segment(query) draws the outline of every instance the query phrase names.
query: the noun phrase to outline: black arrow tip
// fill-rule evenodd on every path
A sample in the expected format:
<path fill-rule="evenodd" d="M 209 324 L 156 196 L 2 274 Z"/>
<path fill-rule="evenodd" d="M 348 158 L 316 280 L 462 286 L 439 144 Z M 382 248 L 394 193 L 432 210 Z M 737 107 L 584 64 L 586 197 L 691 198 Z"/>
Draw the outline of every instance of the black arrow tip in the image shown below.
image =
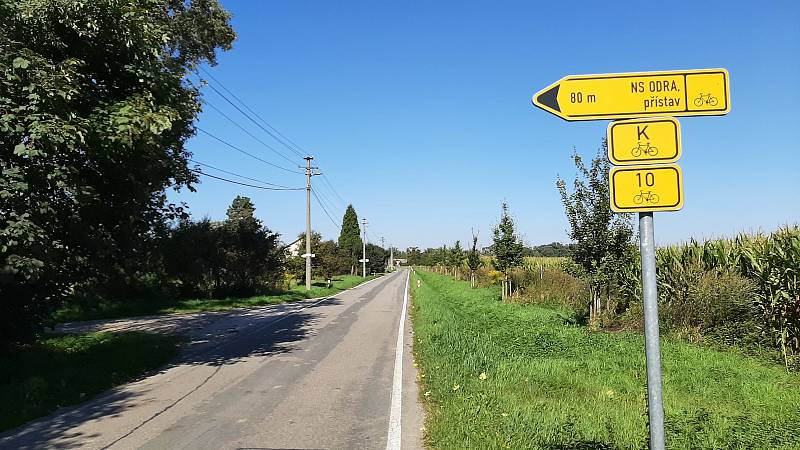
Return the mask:
<path fill-rule="evenodd" d="M 560 112 L 560 106 L 559 108 L 557 97 L 559 89 L 559 84 L 556 85 L 544 92 L 540 94 L 537 98 L 537 102 L 554 110 Z"/>

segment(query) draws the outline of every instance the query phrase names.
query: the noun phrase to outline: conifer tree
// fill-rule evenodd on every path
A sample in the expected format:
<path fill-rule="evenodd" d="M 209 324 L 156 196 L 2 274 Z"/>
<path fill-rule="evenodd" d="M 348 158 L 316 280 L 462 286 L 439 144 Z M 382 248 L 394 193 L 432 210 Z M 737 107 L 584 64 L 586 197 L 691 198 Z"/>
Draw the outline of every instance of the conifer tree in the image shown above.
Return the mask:
<path fill-rule="evenodd" d="M 351 275 L 355 273 L 356 267 L 362 251 L 362 240 L 360 236 L 360 229 L 356 212 L 352 205 L 348 205 L 343 217 L 340 235 L 338 241 L 338 245 L 343 257 L 346 258 L 351 270 Z"/>

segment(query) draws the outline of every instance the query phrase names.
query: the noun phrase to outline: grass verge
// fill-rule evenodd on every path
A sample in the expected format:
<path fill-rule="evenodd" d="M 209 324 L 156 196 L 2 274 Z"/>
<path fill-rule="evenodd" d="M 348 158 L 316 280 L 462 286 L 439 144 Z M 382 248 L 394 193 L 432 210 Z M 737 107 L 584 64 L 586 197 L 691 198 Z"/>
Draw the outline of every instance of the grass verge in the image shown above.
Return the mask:
<path fill-rule="evenodd" d="M 233 309 L 268 305 L 333 295 L 344 290 L 351 288 L 376 277 L 371 275 L 365 278 L 360 276 L 345 275 L 333 278 L 331 287 L 327 289 L 325 281 L 313 282 L 311 291 L 306 291 L 304 285 L 298 285 L 287 291 L 244 298 L 206 299 L 166 300 L 115 303 L 100 303 L 94 302 L 85 304 L 76 302 L 69 304 L 55 313 L 54 320 L 58 323 L 86 320 L 107 319 L 157 314 L 201 312 L 199 311 L 220 311 Z"/>
<path fill-rule="evenodd" d="M 22 346 L 0 356 L 0 430 L 5 430 L 50 413 L 60 407 L 81 402 L 109 388 L 130 381 L 144 373 L 162 366 L 177 354 L 177 338 L 138 332 L 122 333 L 92 333 L 77 335 L 49 336 L 29 345 Z"/>
<path fill-rule="evenodd" d="M 421 287 L 412 279 L 415 352 L 419 366 L 423 399 L 429 412 L 425 441 L 431 448 L 647 449 L 646 380 L 643 337 L 633 333 L 590 332 L 575 323 L 571 313 L 541 307 L 500 303 L 498 288 L 470 289 L 469 284 L 431 273 L 417 272 Z M 783 368 L 737 354 L 665 340 L 662 347 L 667 446 L 672 449 L 778 449 L 800 448 L 800 375 L 787 373 Z"/>

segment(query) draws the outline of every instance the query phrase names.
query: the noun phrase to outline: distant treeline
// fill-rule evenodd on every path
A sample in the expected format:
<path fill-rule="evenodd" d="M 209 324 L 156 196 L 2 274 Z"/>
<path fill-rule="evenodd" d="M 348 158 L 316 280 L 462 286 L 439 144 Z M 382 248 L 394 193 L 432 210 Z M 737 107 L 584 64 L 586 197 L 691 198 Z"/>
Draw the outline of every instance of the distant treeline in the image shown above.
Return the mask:
<path fill-rule="evenodd" d="M 399 253 L 400 257 L 408 259 L 408 265 L 437 266 L 448 266 L 453 258 L 452 252 L 462 252 L 459 242 L 459 247 L 449 247 L 446 245 L 434 248 L 429 248 L 422 250 L 417 247 L 408 247 L 405 252 Z M 526 246 L 523 247 L 521 256 L 526 257 L 569 257 L 572 246 L 571 244 L 564 244 L 557 242 L 530 247 Z M 480 252 L 482 256 L 494 256 L 493 246 L 484 247 Z"/>
<path fill-rule="evenodd" d="M 526 246 L 523 250 L 523 256 L 540 257 L 569 257 L 572 246 L 571 244 L 564 244 L 557 242 L 551 242 L 553 243 L 530 247 Z"/>

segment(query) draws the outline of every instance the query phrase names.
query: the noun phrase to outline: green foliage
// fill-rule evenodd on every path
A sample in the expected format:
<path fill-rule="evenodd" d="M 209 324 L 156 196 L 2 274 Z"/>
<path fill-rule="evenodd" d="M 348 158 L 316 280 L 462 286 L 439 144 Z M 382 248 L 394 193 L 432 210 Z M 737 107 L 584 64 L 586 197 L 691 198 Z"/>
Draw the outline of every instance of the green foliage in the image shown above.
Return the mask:
<path fill-rule="evenodd" d="M 460 268 L 464 264 L 465 258 L 465 253 L 461 246 L 460 241 L 456 240 L 453 247 L 450 250 L 447 256 L 447 265 L 455 269 Z"/>
<path fill-rule="evenodd" d="M 252 296 L 265 287 L 273 287 L 281 275 L 283 253 L 278 246 L 279 235 L 262 226 L 261 221 L 255 218 L 254 213 L 255 208 L 249 198 L 237 196 L 228 210 L 228 217 L 220 228 L 220 239 L 218 245 L 220 250 L 223 268 L 219 271 L 214 296 Z"/>
<path fill-rule="evenodd" d="M 527 247 L 524 249 L 523 256 L 528 257 L 570 257 L 572 245 L 567 245 L 557 242 L 551 242 L 553 243 L 531 247 Z"/>
<path fill-rule="evenodd" d="M 159 246 L 163 256 L 163 261 L 165 276 L 170 279 L 175 287 L 175 294 L 181 298 L 201 296 L 212 297 L 224 266 L 224 262 L 219 248 L 221 231 L 218 223 L 214 223 L 206 218 L 199 221 L 183 220 L 177 223 L 160 242 Z"/>
<path fill-rule="evenodd" d="M 0 10 L 0 111 L 0 212 L 0 342 L 30 340 L 60 301 L 81 282 L 104 286 L 133 276 L 150 265 L 151 245 L 167 219 L 184 217 L 183 207 L 167 203 L 165 188 L 191 187 L 197 179 L 187 166 L 188 154 L 183 145 L 193 133 L 192 123 L 200 111 L 199 92 L 185 82 L 185 75 L 203 63 L 215 64 L 215 50 L 229 48 L 235 36 L 229 24 L 229 16 L 215 0 L 172 1 L 146 0 L 140 2 L 41 0 L 2 3 Z"/>
<path fill-rule="evenodd" d="M 480 256 L 480 254 L 477 248 L 477 243 L 478 239 L 477 235 L 473 235 L 472 244 L 467 254 L 466 261 L 469 268 L 473 273 L 483 266 L 483 262 Z"/>
<path fill-rule="evenodd" d="M 449 250 L 445 244 L 444 246 L 437 248 L 428 248 L 421 252 L 417 249 L 415 249 L 418 254 L 410 253 L 410 255 L 416 263 L 412 264 L 410 259 L 409 265 L 419 265 L 430 267 L 441 267 L 448 266 Z"/>
<path fill-rule="evenodd" d="M 520 293 L 519 302 L 550 306 L 575 312 L 577 318 L 585 318 L 588 314 L 586 299 L 588 295 L 588 287 L 585 281 L 566 272 L 556 267 L 525 267 L 514 272 L 513 277 L 515 284 L 519 287 Z"/>
<path fill-rule="evenodd" d="M 516 234 L 513 220 L 510 216 L 507 203 L 503 202 L 501 206 L 502 210 L 499 223 L 493 230 L 493 241 L 492 250 L 494 255 L 493 264 L 497 270 L 507 275 L 511 269 L 522 264 L 522 255 L 524 246 Z"/>
<path fill-rule="evenodd" d="M 69 322 L 85 320 L 108 319 L 158 314 L 182 313 L 206 311 L 224 311 L 236 308 L 249 308 L 327 296 L 355 286 L 372 278 L 367 276 L 366 280 L 360 276 L 345 275 L 333 277 L 331 286 L 327 287 L 327 280 L 313 280 L 311 291 L 306 291 L 303 284 L 295 285 L 264 294 L 250 297 L 206 298 L 191 298 L 179 299 L 171 298 L 157 299 L 153 301 L 132 303 L 106 302 L 95 302 L 87 306 L 70 302 L 67 306 L 56 312 L 55 317 L 56 322 Z"/>
<path fill-rule="evenodd" d="M 568 192 L 565 181 L 559 178 L 557 184 L 570 226 L 569 235 L 574 242 L 571 248 L 571 256 L 575 262 L 582 266 L 587 274 L 596 274 L 602 266 L 610 267 L 625 259 L 625 252 L 630 243 L 633 233 L 628 216 L 612 212 L 609 205 L 609 174 L 610 164 L 607 159 L 607 144 L 605 137 L 589 167 L 585 165 L 581 157 L 574 151 L 572 157 L 579 174 L 574 180 L 572 193 Z"/>
<path fill-rule="evenodd" d="M 688 244 L 656 249 L 659 301 L 667 324 L 696 326 L 714 333 L 710 328 L 729 327 L 727 342 L 740 340 L 730 335 L 730 330 L 737 329 L 745 332 L 740 338 L 751 339 L 751 331 L 742 325 L 756 323 L 773 344 L 781 348 L 788 364 L 791 355 L 800 352 L 800 289 L 797 283 L 800 260 L 800 228 L 784 228 L 768 236 L 752 236 L 742 235 L 730 240 L 717 240 L 700 243 L 691 240 Z M 640 317 L 641 287 L 638 254 L 618 268 L 618 298 L 635 308 L 632 315 L 638 322 Z M 670 318 L 670 310 L 682 316 Z"/>
<path fill-rule="evenodd" d="M 352 205 L 348 205 L 343 217 L 340 235 L 338 239 L 338 244 L 341 254 L 346 258 L 350 268 L 351 274 L 355 274 L 355 268 L 358 264 L 358 260 L 362 257 L 362 240 L 360 234 L 360 228 L 356 212 Z"/>
<path fill-rule="evenodd" d="M 415 359 L 419 366 L 422 397 L 428 412 L 424 441 L 432 448 L 621 449 L 645 449 L 648 442 L 644 338 L 636 333 L 596 333 L 573 324 L 572 314 L 557 310 L 496 301 L 498 288 L 470 289 L 469 284 L 417 270 L 420 288 L 412 278 Z M 800 447 L 797 425 L 800 421 L 800 377 L 772 364 L 765 364 L 733 352 L 723 352 L 679 342 L 664 341 L 662 353 L 667 442 L 672 449 L 791 449 Z"/>
<path fill-rule="evenodd" d="M 327 240 L 319 243 L 315 248 L 314 252 L 316 257 L 313 261 L 313 266 L 316 270 L 317 275 L 327 279 L 340 274 L 347 273 L 350 268 L 348 260 L 342 255 L 336 242 L 332 240 Z"/>
<path fill-rule="evenodd" d="M 185 220 L 179 222 L 175 227 L 168 230 L 166 237 L 160 240 L 158 248 L 162 255 L 165 276 L 178 292 L 165 292 L 166 296 L 184 298 L 196 296 L 210 297 L 231 296 L 249 296 L 273 290 L 280 280 L 284 267 L 283 252 L 278 243 L 279 235 L 270 231 L 254 215 L 255 207 L 249 198 L 237 196 L 229 207 L 227 220 L 220 223 L 211 222 L 207 219 L 196 222 Z"/>
<path fill-rule="evenodd" d="M 572 156 L 578 172 L 573 184 L 573 191 L 569 193 L 565 182 L 559 176 L 557 185 L 570 226 L 569 235 L 573 242 L 571 246 L 571 257 L 578 264 L 589 281 L 591 301 L 589 311 L 591 320 L 598 318 L 601 307 L 601 293 L 615 284 L 620 276 L 619 268 L 625 266 L 631 259 L 630 243 L 633 233 L 629 216 L 611 211 L 609 203 L 609 174 L 610 164 L 607 158 L 607 140 L 603 138 L 602 143 L 588 168 L 575 150 Z"/>
<path fill-rule="evenodd" d="M 145 372 L 155 369 L 164 364 L 177 354 L 176 339 L 169 337 L 138 332 L 123 333 L 92 333 L 80 335 L 50 336 L 0 355 L 0 430 L 4 430 L 49 413 L 61 407 L 85 401 L 109 388 L 129 381 Z"/>
<path fill-rule="evenodd" d="M 404 253 L 407 260 L 407 264 L 410 266 L 425 265 L 423 261 L 423 255 L 418 247 L 408 247 Z"/>
<path fill-rule="evenodd" d="M 382 273 L 386 271 L 386 268 L 389 257 L 389 252 L 381 247 L 380 246 L 368 243 L 366 246 L 366 255 L 369 260 L 366 264 L 368 273 Z"/>
<path fill-rule="evenodd" d="M 790 352 L 800 353 L 800 228 L 785 228 L 765 238 L 759 237 L 750 240 L 747 245 L 742 245 L 739 263 L 744 273 L 756 282 L 758 288 L 757 307 L 764 318 L 766 331 L 782 349 L 785 356 Z"/>

